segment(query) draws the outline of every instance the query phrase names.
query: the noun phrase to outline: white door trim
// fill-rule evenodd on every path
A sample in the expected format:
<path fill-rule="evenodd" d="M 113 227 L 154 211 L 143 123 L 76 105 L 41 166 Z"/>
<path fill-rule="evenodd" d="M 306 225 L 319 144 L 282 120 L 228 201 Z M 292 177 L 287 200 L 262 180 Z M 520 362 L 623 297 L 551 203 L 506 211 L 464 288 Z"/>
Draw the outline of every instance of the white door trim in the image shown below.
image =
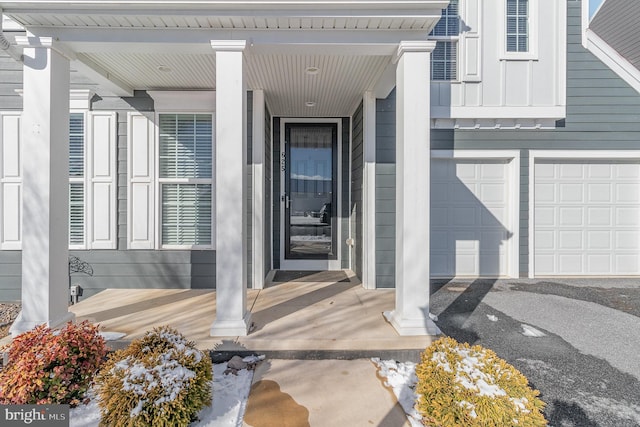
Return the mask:
<path fill-rule="evenodd" d="M 520 240 L 519 230 L 520 222 L 520 150 L 431 150 L 431 159 L 450 159 L 507 160 L 507 178 L 511 184 L 509 191 L 510 224 L 507 225 L 513 234 L 507 243 L 508 262 L 507 269 L 507 273 L 509 277 L 518 278 L 520 273 L 519 264 L 520 250 L 519 252 Z"/>
<path fill-rule="evenodd" d="M 284 202 L 281 197 L 279 201 L 280 205 L 280 270 L 341 270 L 342 254 L 342 190 L 342 118 L 281 118 L 280 123 L 280 153 L 286 152 L 285 147 L 285 126 L 289 123 L 328 123 L 337 125 L 337 161 L 338 165 L 337 176 L 337 206 L 338 218 L 336 222 L 336 231 L 337 259 L 333 260 L 285 260 L 285 235 Z M 285 192 L 285 175 L 281 156 L 280 179 L 280 193 L 282 196 Z"/>
<path fill-rule="evenodd" d="M 640 161 L 640 151 L 624 150 L 609 151 L 587 150 L 529 150 L 529 219 L 528 228 L 529 232 L 528 243 L 529 252 L 528 267 L 528 278 L 535 278 L 535 162 L 542 159 L 547 160 L 619 160 Z"/>

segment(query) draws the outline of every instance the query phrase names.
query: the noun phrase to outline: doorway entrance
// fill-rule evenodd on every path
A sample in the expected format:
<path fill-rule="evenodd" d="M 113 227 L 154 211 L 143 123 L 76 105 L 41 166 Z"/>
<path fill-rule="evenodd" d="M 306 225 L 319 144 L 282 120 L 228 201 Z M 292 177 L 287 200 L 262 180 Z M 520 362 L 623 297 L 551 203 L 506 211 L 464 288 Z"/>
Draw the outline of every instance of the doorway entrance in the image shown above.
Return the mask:
<path fill-rule="evenodd" d="M 327 122 L 287 122 L 284 125 L 282 154 L 282 181 L 283 185 L 281 203 L 283 231 L 281 235 L 281 268 L 300 270 L 327 270 L 339 268 L 339 222 L 338 218 L 339 206 L 338 196 L 340 189 L 338 140 L 339 136 L 339 123 L 335 121 Z"/>

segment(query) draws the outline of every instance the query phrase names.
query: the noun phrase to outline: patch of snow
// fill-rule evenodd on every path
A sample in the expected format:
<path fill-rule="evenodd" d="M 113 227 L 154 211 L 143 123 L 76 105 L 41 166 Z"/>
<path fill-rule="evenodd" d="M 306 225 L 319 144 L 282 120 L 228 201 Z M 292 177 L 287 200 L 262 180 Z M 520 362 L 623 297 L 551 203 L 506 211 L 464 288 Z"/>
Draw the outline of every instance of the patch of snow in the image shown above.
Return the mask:
<path fill-rule="evenodd" d="M 252 356 L 247 356 L 242 359 L 242 361 L 248 364 L 254 364 L 259 362 L 265 359 L 265 355 L 250 355 Z"/>
<path fill-rule="evenodd" d="M 398 401 L 405 412 L 412 427 L 423 427 L 421 416 L 414 406 L 418 397 L 415 392 L 415 388 L 418 380 L 415 371 L 416 364 L 411 362 L 402 363 L 390 360 L 381 361 L 379 358 L 371 358 L 372 362 L 379 368 L 379 375 L 385 379 L 385 386 L 391 387 Z"/>
<path fill-rule="evenodd" d="M 498 320 L 498 317 L 494 315 L 487 315 L 487 317 L 490 321 L 495 322 L 499 321 Z"/>
<path fill-rule="evenodd" d="M 103 338 L 105 341 L 113 341 L 118 340 L 122 338 L 127 335 L 125 333 L 117 332 L 113 332 L 101 331 L 103 332 L 99 332 L 99 333 Z"/>
<path fill-rule="evenodd" d="M 542 337 L 546 336 L 546 334 L 533 327 L 529 325 L 524 324 L 520 324 L 523 330 L 522 334 L 529 337 Z"/>
<path fill-rule="evenodd" d="M 198 421 L 192 423 L 189 427 L 242 427 L 244 414 L 254 372 L 250 370 L 240 370 L 237 375 L 223 375 L 227 367 L 226 363 L 213 365 L 214 378 L 211 384 L 213 392 L 211 406 L 204 408 L 198 415 Z M 88 392 L 89 403 L 70 409 L 70 427 L 98 427 L 100 422 L 100 409 L 93 391 Z M 257 356 L 262 360 L 265 356 Z"/>
<path fill-rule="evenodd" d="M 475 405 L 474 405 L 469 402 L 463 400 L 458 403 L 459 406 L 469 411 L 469 415 L 473 418 L 477 418 L 477 414 L 475 410 Z"/>

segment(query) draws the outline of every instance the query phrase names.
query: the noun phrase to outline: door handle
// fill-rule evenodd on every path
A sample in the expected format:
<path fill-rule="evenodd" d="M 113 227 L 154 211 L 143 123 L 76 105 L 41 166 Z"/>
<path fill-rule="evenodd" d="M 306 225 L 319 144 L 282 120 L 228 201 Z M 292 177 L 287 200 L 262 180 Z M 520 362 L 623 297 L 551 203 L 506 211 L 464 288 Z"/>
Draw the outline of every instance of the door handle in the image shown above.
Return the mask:
<path fill-rule="evenodd" d="M 288 195 L 285 195 L 285 203 L 286 209 L 289 209 L 290 207 L 290 199 Z"/>

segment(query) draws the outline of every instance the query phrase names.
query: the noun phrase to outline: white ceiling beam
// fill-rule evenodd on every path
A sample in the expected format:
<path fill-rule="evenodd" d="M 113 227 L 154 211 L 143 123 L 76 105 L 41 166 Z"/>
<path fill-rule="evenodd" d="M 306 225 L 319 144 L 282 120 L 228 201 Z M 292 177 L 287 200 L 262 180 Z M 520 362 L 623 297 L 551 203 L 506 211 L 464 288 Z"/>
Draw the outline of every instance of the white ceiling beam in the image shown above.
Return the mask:
<path fill-rule="evenodd" d="M 71 67 L 75 69 L 82 74 L 99 85 L 106 90 L 118 96 L 127 97 L 133 96 L 134 89 L 126 83 L 100 66 L 84 55 L 80 54 L 76 54 L 76 58 L 71 61 Z"/>

